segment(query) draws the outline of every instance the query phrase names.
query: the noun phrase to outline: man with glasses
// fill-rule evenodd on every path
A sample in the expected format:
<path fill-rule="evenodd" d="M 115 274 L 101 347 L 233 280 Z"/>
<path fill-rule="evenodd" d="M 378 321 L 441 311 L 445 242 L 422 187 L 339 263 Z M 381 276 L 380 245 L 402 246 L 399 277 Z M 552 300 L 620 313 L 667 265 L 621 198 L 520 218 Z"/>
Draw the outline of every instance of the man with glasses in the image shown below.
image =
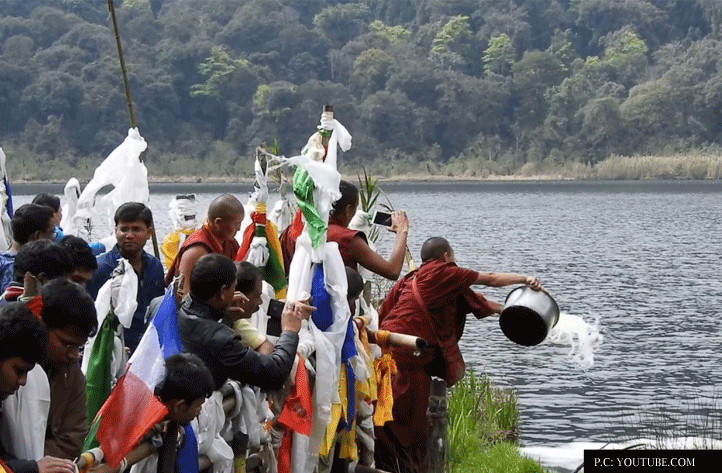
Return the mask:
<path fill-rule="evenodd" d="M 130 349 L 131 353 L 135 350 L 147 326 L 145 319 L 146 309 L 153 298 L 164 295 L 164 272 L 161 262 L 153 256 L 145 252 L 144 248 L 153 231 L 152 214 L 149 208 L 142 203 L 128 202 L 120 206 L 114 215 L 116 244 L 111 250 L 97 257 L 98 267 L 92 279 L 87 283 L 86 288 L 89 294 L 95 299 L 100 289 L 106 281 L 110 279 L 121 258 L 127 259 L 138 277 L 137 307 L 133 317 L 131 327 L 124 331 L 125 346 Z"/>
<path fill-rule="evenodd" d="M 88 431 L 86 415 L 86 380 L 80 369 L 80 348 L 86 344 L 88 338 L 96 333 L 98 326 L 97 317 L 93 300 L 80 285 L 60 278 L 44 284 L 40 290 L 43 305 L 39 317 L 48 330 L 47 360 L 40 362 L 48 377 L 50 389 L 50 403 L 45 442 L 45 454 L 60 458 L 75 459 L 81 454 L 84 439 Z"/>
<path fill-rule="evenodd" d="M 43 205 L 31 204 L 26 204 L 16 209 L 11 222 L 11 226 L 13 234 L 13 244 L 7 252 L 0 252 L 0 293 L 4 292 L 13 280 L 13 268 L 15 256 L 22 246 L 31 241 L 42 239 L 53 240 L 55 236 L 55 229 L 53 221 L 54 212 L 51 208 Z"/>

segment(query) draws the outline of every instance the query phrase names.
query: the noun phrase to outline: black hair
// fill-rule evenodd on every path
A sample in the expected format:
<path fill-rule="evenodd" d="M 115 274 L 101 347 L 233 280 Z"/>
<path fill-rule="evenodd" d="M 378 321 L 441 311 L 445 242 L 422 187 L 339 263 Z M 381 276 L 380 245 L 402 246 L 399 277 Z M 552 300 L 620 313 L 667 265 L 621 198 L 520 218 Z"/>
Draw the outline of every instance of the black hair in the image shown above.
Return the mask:
<path fill-rule="evenodd" d="M 54 279 L 43 285 L 40 290 L 43 306 L 41 313 L 41 318 L 49 330 L 71 327 L 76 328 L 86 336 L 91 337 L 97 332 L 98 326 L 97 315 L 93 299 L 82 286 L 64 279 Z"/>
<path fill-rule="evenodd" d="M 254 289 L 255 285 L 258 281 L 263 279 L 263 273 L 258 267 L 247 261 L 235 262 L 236 270 L 236 291 L 239 291 L 244 294 L 248 294 Z"/>
<path fill-rule="evenodd" d="M 203 256 L 195 263 L 191 271 L 190 284 L 190 292 L 195 296 L 204 301 L 211 299 L 217 292 L 225 286 L 235 284 L 236 278 L 236 268 L 234 262 L 226 256 L 215 253 L 211 253 Z"/>
<path fill-rule="evenodd" d="M 422 262 L 441 258 L 446 253 L 452 251 L 452 249 L 448 241 L 441 237 L 431 237 L 424 242 L 420 251 L 420 254 Z"/>
<path fill-rule="evenodd" d="M 340 198 L 334 202 L 331 210 L 330 217 L 332 218 L 339 213 L 343 212 L 348 206 L 357 206 L 359 202 L 359 192 L 357 187 L 349 181 L 341 180 L 339 186 L 339 190 L 341 194 Z"/>
<path fill-rule="evenodd" d="M 40 193 L 33 198 L 32 202 L 33 204 L 42 205 L 49 207 L 54 210 L 52 211 L 57 213 L 60 209 L 60 198 L 54 195 L 46 193 Z"/>
<path fill-rule="evenodd" d="M 114 215 L 114 221 L 116 225 L 122 222 L 142 221 L 146 226 L 151 227 L 153 226 L 153 218 L 151 210 L 144 204 L 137 202 L 126 202 L 118 207 Z"/>
<path fill-rule="evenodd" d="M 169 357 L 165 361 L 165 376 L 155 389 L 155 393 L 164 403 L 177 399 L 182 399 L 188 406 L 200 398 L 208 398 L 212 393 L 215 386 L 211 373 L 202 360 L 196 355 L 189 353 L 178 353 Z"/>
<path fill-rule="evenodd" d="M 97 260 L 88 243 L 82 238 L 72 235 L 66 235 L 60 240 L 59 244 L 67 250 L 72 260 L 72 269 L 78 269 L 91 271 L 95 271 L 98 267 Z"/>
<path fill-rule="evenodd" d="M 9 302 L 0 309 L 0 360 L 18 357 L 33 365 L 45 357 L 48 342 L 46 329 L 32 313 L 25 304 L 17 302 Z"/>
<path fill-rule="evenodd" d="M 364 282 L 362 277 L 359 272 L 352 268 L 348 266 L 345 267 L 348 288 L 347 293 L 347 299 L 354 299 L 358 297 L 363 291 L 364 287 Z"/>
<path fill-rule="evenodd" d="M 51 220 L 54 216 L 54 212 L 51 208 L 44 205 L 40 205 L 32 204 L 24 204 L 15 210 L 11 223 L 14 240 L 21 245 L 27 243 L 32 235 L 36 232 L 44 232 L 49 227 Z"/>
<path fill-rule="evenodd" d="M 26 272 L 30 272 L 32 275 L 37 276 L 44 272 L 45 279 L 50 280 L 70 274 L 73 270 L 72 258 L 68 250 L 64 247 L 49 240 L 36 240 L 27 243 L 20 248 L 14 259 L 13 272 L 13 281 L 22 283 Z"/>

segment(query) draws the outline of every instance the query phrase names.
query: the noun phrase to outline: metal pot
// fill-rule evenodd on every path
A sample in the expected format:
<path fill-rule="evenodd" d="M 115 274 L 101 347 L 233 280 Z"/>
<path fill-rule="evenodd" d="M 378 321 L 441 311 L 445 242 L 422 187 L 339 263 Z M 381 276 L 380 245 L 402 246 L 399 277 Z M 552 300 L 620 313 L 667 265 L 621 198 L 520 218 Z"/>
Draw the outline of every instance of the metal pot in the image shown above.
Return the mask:
<path fill-rule="evenodd" d="M 559 318 L 559 308 L 555 300 L 545 291 L 536 291 L 527 286 L 521 286 L 512 290 L 507 297 L 499 319 L 500 326 L 504 334 L 515 343 L 525 346 L 532 346 L 541 343 L 546 337 L 550 329 L 555 326 Z"/>

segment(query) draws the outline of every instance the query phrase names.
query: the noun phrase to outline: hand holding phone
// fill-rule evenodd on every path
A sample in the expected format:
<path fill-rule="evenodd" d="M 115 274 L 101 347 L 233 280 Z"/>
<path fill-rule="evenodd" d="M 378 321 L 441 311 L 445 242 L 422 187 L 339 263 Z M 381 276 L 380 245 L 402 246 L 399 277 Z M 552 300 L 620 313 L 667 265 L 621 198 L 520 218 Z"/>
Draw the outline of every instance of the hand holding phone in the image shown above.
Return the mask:
<path fill-rule="evenodd" d="M 375 211 L 373 215 L 372 222 L 374 224 L 390 227 L 392 224 L 392 217 L 391 213 L 380 211 Z"/>
<path fill-rule="evenodd" d="M 269 317 L 267 323 L 266 334 L 274 336 L 280 336 L 281 332 L 281 317 L 285 304 L 285 303 L 276 299 L 270 299 L 268 307 L 267 314 Z"/>

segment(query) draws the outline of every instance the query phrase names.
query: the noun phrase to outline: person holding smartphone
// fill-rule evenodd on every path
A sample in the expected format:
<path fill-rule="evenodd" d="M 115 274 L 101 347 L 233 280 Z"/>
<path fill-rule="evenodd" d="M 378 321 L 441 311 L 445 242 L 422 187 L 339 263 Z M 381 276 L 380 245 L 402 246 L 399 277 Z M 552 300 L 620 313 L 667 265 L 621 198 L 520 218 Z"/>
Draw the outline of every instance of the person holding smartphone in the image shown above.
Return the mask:
<path fill-rule="evenodd" d="M 327 241 L 334 241 L 338 243 L 340 252 L 345 265 L 357 270 L 359 265 L 381 276 L 391 280 L 397 280 L 403 267 L 409 228 L 409 222 L 405 211 L 397 211 L 391 214 L 391 224 L 388 229 L 397 234 L 393 249 L 388 259 L 381 256 L 369 246 L 366 236 L 363 232 L 349 229 L 348 226 L 356 212 L 359 202 L 359 192 L 357 187 L 349 181 L 341 180 L 339 188 L 342 197 L 334 203 L 329 218 Z"/>
<path fill-rule="evenodd" d="M 356 212 L 359 202 L 359 192 L 357 187 L 349 181 L 341 180 L 339 188 L 341 196 L 333 205 L 329 218 L 327 234 L 327 241 L 334 241 L 338 243 L 340 252 L 345 266 L 358 270 L 359 265 L 374 273 L 391 280 L 398 279 L 404 263 L 409 226 L 409 222 L 405 211 L 398 211 L 391 214 L 391 222 L 388 229 L 396 234 L 396 240 L 392 251 L 389 257 L 385 258 L 371 248 L 364 232 L 350 229 L 348 227 Z M 295 223 L 282 232 L 279 238 L 283 254 L 285 268 L 287 273 L 295 250 L 295 240 L 299 233 Z M 300 213 L 297 213 L 296 219 L 300 219 Z"/>

